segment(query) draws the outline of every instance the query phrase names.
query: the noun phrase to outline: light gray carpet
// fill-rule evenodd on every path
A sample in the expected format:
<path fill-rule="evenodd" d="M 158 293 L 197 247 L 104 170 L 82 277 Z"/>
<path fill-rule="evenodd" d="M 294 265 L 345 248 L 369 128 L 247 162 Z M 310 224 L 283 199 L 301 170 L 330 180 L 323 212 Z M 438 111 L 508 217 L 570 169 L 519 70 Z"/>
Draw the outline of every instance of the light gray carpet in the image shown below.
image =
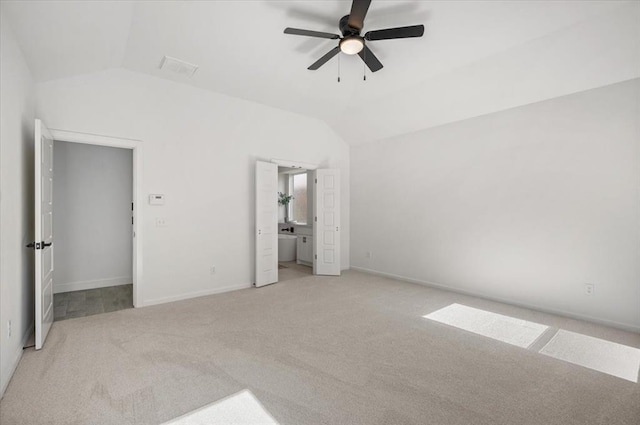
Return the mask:
<path fill-rule="evenodd" d="M 252 393 L 279 424 L 346 424 L 541 425 L 638 424 L 640 413 L 640 385 L 421 317 L 454 302 L 640 348 L 640 335 L 351 271 L 338 278 L 305 276 L 257 289 L 249 289 L 174 303 L 55 322 L 43 351 L 27 349 L 0 405 L 0 424 L 158 424 L 247 389 Z"/>

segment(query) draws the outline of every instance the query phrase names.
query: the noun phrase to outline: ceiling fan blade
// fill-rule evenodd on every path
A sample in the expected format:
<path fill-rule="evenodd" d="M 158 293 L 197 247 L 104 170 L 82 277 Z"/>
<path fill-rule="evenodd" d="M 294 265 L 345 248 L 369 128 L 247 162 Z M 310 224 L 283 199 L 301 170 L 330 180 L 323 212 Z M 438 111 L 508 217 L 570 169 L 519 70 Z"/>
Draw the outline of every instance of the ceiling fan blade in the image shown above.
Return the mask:
<path fill-rule="evenodd" d="M 364 20 L 371 2 L 371 0 L 353 0 L 352 6 L 348 21 L 348 25 L 361 31 L 364 25 Z"/>
<path fill-rule="evenodd" d="M 358 54 L 362 59 L 371 71 L 374 72 L 378 71 L 383 68 L 382 64 L 369 48 L 365 45 L 363 49 Z"/>
<path fill-rule="evenodd" d="M 339 39 L 340 35 L 323 32 L 314 31 L 294 28 L 285 28 L 284 33 L 286 34 L 315 37 L 330 39 Z"/>
<path fill-rule="evenodd" d="M 310 70 L 316 70 L 340 52 L 340 48 L 341 47 L 337 46 L 336 47 L 323 56 L 318 60 L 310 66 L 307 68 Z"/>
<path fill-rule="evenodd" d="M 424 25 L 415 25 L 413 26 L 401 27 L 378 30 L 370 31 L 365 34 L 365 39 L 371 41 L 391 39 L 409 38 L 416 37 L 421 37 L 424 33 Z"/>

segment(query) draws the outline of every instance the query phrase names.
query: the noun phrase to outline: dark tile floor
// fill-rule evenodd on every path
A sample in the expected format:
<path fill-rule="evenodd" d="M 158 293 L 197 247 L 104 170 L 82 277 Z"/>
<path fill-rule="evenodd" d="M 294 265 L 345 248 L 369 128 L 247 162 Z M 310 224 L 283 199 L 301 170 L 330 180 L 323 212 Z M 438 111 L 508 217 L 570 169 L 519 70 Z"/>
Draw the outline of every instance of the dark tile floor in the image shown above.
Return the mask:
<path fill-rule="evenodd" d="M 54 321 L 87 316 L 130 308 L 132 308 L 133 284 L 124 285 L 94 289 L 54 294 Z"/>

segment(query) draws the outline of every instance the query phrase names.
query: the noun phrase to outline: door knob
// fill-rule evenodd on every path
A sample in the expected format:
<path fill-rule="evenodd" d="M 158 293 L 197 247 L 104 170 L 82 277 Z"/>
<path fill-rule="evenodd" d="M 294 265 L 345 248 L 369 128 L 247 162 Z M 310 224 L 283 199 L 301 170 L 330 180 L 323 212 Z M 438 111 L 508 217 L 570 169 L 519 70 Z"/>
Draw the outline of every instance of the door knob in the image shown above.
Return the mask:
<path fill-rule="evenodd" d="M 32 242 L 26 245 L 27 248 L 32 248 L 37 250 L 46 248 L 47 247 L 52 245 L 52 242 L 48 243 L 46 243 L 43 241 L 41 242 Z"/>

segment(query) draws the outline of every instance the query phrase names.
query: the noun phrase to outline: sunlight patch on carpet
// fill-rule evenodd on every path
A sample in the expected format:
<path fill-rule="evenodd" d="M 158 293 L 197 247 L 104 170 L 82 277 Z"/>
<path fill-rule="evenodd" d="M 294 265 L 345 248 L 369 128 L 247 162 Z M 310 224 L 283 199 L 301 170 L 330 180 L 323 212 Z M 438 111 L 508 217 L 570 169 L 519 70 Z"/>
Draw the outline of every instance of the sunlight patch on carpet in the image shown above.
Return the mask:
<path fill-rule="evenodd" d="M 221 424 L 253 424 L 278 425 L 278 424 L 249 390 L 245 390 L 195 410 L 165 423 L 164 425 L 198 425 Z"/>
<path fill-rule="evenodd" d="M 511 317 L 458 304 L 453 304 L 422 317 L 441 323 L 523 348 L 527 348 L 533 344 L 548 328 L 548 326 Z"/>
<path fill-rule="evenodd" d="M 542 354 L 601 372 L 636 383 L 638 382 L 638 372 L 640 368 L 640 349 L 560 329 L 557 334 L 539 351 Z"/>

